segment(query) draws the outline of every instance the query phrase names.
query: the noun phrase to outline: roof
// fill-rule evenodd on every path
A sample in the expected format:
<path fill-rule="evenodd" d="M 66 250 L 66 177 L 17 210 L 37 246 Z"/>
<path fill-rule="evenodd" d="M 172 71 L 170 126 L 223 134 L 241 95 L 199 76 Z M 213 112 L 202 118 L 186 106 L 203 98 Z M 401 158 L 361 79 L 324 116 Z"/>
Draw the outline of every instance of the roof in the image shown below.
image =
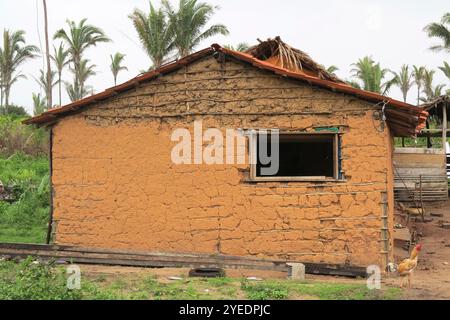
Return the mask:
<path fill-rule="evenodd" d="M 442 96 L 437 97 L 434 99 L 419 106 L 424 110 L 428 112 L 431 117 L 438 118 L 441 122 L 443 119 L 443 115 L 442 111 L 445 106 L 447 114 L 448 115 L 450 115 L 450 96 L 446 95 L 442 95 Z"/>
<path fill-rule="evenodd" d="M 147 82 L 158 77 L 175 71 L 204 57 L 218 53 L 230 58 L 238 60 L 264 70 L 272 72 L 283 77 L 294 79 L 319 87 L 333 91 L 352 95 L 367 101 L 383 104 L 387 121 L 393 133 L 397 136 L 413 136 L 421 131 L 424 127 L 428 114 L 424 109 L 375 93 L 355 88 L 345 83 L 328 79 L 323 79 L 317 76 L 303 72 L 289 70 L 256 58 L 250 54 L 231 50 L 224 48 L 217 44 L 214 44 L 210 47 L 202 50 L 159 68 L 136 77 L 120 85 L 107 89 L 102 92 L 71 103 L 67 105 L 50 110 L 42 114 L 29 119 L 25 120 L 23 124 L 47 125 L 51 124 L 63 117 L 70 115 L 96 103 L 106 100 L 121 93 L 135 88 L 142 83 Z"/>
<path fill-rule="evenodd" d="M 282 41 L 280 37 L 278 36 L 273 39 L 268 38 L 265 42 L 258 39 L 259 44 L 251 47 L 247 50 L 245 52 L 260 60 L 264 60 L 283 68 L 293 71 L 307 74 L 315 76 L 321 79 L 345 83 L 334 74 L 327 71 L 324 67 L 313 60 L 308 54 L 303 51 L 293 47 Z"/>

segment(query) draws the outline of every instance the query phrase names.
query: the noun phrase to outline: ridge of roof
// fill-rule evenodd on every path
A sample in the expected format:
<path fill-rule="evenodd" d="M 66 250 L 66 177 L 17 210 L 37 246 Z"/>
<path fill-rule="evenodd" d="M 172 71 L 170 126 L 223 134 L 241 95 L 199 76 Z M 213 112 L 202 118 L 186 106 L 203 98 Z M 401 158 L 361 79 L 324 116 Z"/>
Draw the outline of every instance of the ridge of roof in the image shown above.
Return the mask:
<path fill-rule="evenodd" d="M 217 44 L 214 44 L 209 47 L 194 53 L 178 60 L 146 73 L 138 76 L 122 84 L 109 88 L 102 92 L 71 103 L 67 105 L 50 110 L 42 114 L 23 121 L 24 124 L 29 124 L 44 125 L 52 122 L 60 118 L 73 113 L 89 105 L 103 101 L 116 95 L 134 88 L 143 82 L 147 82 L 161 75 L 172 72 L 180 68 L 211 54 L 220 53 L 250 64 L 258 68 L 273 72 L 278 75 L 303 81 L 335 92 L 339 92 L 349 94 L 361 98 L 361 99 L 384 104 L 387 120 L 394 128 L 394 133 L 399 135 L 410 136 L 417 134 L 424 128 L 428 113 L 422 108 L 372 92 L 367 91 L 355 88 L 345 83 L 337 82 L 323 79 L 302 73 L 295 72 L 274 65 L 258 59 L 247 53 L 240 52 L 224 48 Z"/>

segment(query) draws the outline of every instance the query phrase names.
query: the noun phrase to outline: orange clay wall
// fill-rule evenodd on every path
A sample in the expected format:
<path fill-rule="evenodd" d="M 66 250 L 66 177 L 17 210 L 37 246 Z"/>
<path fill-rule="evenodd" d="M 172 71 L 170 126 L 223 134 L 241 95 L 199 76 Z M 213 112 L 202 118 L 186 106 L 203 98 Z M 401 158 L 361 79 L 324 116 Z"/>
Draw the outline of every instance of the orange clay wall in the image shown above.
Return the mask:
<path fill-rule="evenodd" d="M 379 121 L 373 119 L 372 105 L 356 98 L 326 91 L 282 78 L 236 62 L 219 63 L 211 56 L 172 74 L 163 76 L 134 90 L 89 108 L 82 113 L 64 118 L 53 127 L 53 144 L 54 230 L 56 243 L 75 246 L 167 252 L 190 252 L 276 258 L 308 262 L 347 263 L 357 265 L 384 264 L 382 235 L 383 193 L 387 196 L 388 231 L 392 235 L 393 213 L 391 139 L 387 128 L 381 129 Z M 338 126 L 343 130 L 342 143 L 343 168 L 346 181 L 321 183 L 301 182 L 248 182 L 249 165 L 174 165 L 171 160 L 171 152 L 176 143 L 170 140 L 173 129 L 186 128 L 193 131 L 193 120 L 202 120 L 204 128 L 216 127 L 223 131 L 228 128 L 275 128 L 288 131 L 311 131 L 314 127 Z M 392 253 L 392 240 L 388 250 Z"/>

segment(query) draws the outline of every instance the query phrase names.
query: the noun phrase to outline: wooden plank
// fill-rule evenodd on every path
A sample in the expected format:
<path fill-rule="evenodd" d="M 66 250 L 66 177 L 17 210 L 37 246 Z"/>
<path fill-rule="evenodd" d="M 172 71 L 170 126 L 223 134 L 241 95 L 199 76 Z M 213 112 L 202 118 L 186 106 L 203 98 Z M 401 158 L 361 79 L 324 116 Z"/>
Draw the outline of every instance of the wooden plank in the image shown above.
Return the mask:
<path fill-rule="evenodd" d="M 287 272 L 288 268 L 286 263 L 295 261 L 273 260 L 265 260 L 263 259 L 221 255 L 168 253 L 135 252 L 126 250 L 118 251 L 103 249 L 71 247 L 69 246 L 13 244 L 0 244 L 0 255 L 6 255 L 16 258 L 23 259 L 29 256 L 46 260 L 56 259 L 63 260 L 73 263 L 128 266 L 143 267 L 183 267 L 187 268 L 206 267 L 215 267 L 245 269 L 270 270 Z M 306 273 L 322 274 L 354 277 L 365 276 L 366 272 L 364 267 L 354 266 L 326 264 L 304 263 L 306 268 Z"/>
<path fill-rule="evenodd" d="M 395 175 L 402 176 L 414 175 L 417 176 L 421 175 L 424 176 L 446 176 L 446 169 L 445 167 L 439 168 L 412 168 L 404 167 L 406 168 L 396 166 L 395 169 Z"/>
<path fill-rule="evenodd" d="M 435 164 L 439 164 L 443 165 L 445 162 L 445 158 L 443 154 L 413 154 L 401 153 L 399 154 L 394 154 L 394 158 L 393 156 L 394 161 L 397 166 L 402 166 L 402 164 L 408 165 L 414 163 L 421 164 L 425 167 L 428 167 L 430 165 Z"/>
<path fill-rule="evenodd" d="M 444 149 L 432 148 L 395 148 L 394 153 L 395 154 L 438 154 L 443 155 L 445 154 Z"/>

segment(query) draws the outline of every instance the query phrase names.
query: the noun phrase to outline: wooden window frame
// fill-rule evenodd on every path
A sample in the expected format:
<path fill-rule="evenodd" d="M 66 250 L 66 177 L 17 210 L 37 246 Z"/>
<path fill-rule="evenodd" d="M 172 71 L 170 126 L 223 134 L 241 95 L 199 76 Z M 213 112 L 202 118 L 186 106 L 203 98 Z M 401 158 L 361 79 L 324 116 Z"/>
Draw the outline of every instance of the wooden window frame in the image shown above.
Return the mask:
<path fill-rule="evenodd" d="M 275 177 L 267 176 L 265 177 L 257 176 L 257 161 L 258 133 L 256 131 L 249 135 L 249 148 L 250 170 L 250 181 L 257 182 L 323 182 L 344 181 L 341 177 L 339 163 L 341 159 L 339 159 L 340 139 L 341 133 L 327 131 L 323 132 L 306 133 L 302 132 L 286 132 L 280 131 L 279 135 L 294 135 L 317 136 L 333 136 L 333 151 L 334 177 L 312 176 L 297 176 Z"/>

